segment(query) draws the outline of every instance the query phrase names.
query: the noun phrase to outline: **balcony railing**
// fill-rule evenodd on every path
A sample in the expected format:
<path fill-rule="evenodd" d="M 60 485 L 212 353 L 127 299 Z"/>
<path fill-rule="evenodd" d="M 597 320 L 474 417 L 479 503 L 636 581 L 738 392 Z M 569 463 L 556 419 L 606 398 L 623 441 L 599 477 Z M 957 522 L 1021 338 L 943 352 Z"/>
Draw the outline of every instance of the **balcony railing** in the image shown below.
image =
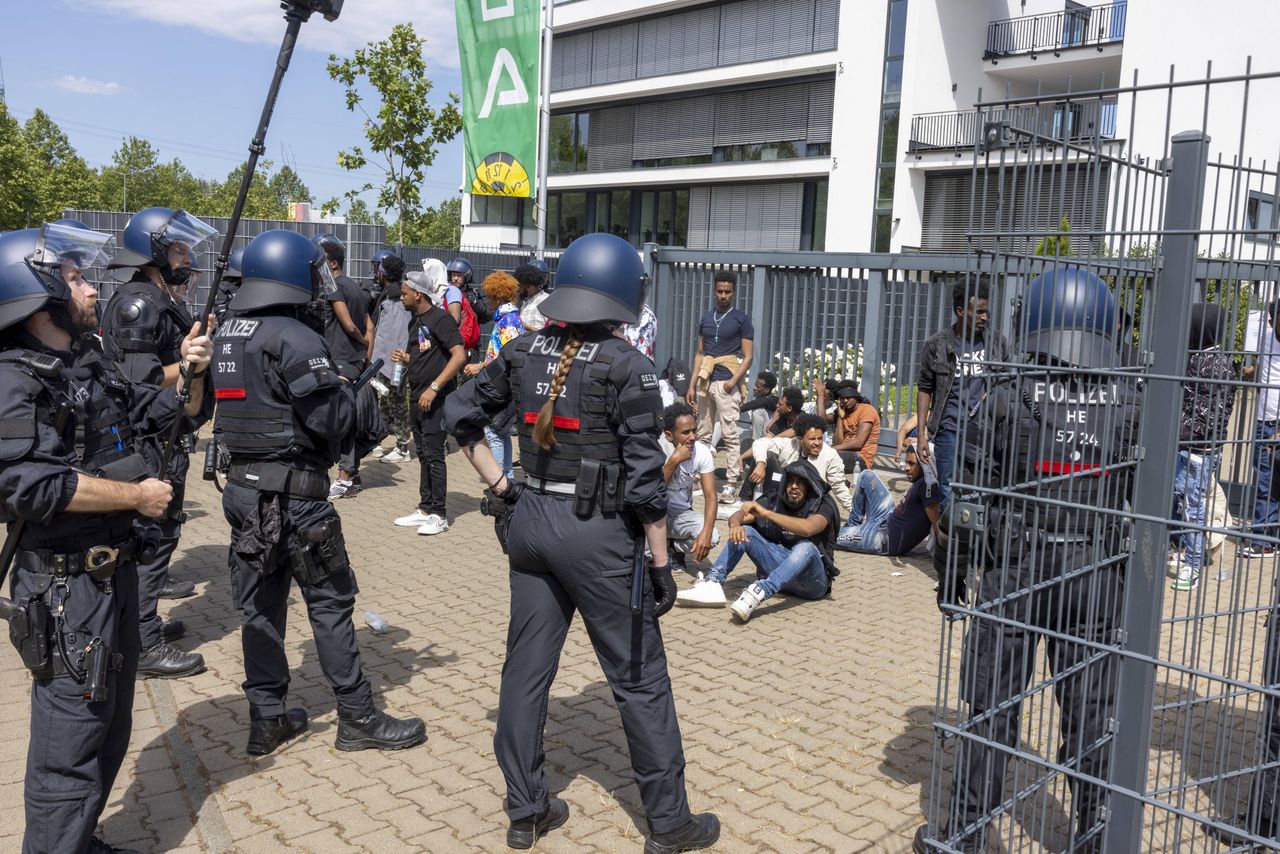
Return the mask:
<path fill-rule="evenodd" d="M 1116 2 L 1084 8 L 1071 8 L 1058 12 L 994 21 L 989 24 L 984 58 L 995 58 L 1012 55 L 1029 54 L 1092 46 L 1100 50 L 1106 45 L 1123 42 L 1128 2 Z"/>
<path fill-rule="evenodd" d="M 1091 100 L 1091 101 L 1036 104 L 999 110 L 981 111 L 976 110 L 922 114 L 912 117 L 908 153 L 974 148 L 987 122 L 1003 122 L 1009 125 L 1016 140 L 1042 144 L 1057 142 L 1085 143 L 1091 140 L 1109 140 L 1114 138 L 1116 130 L 1117 104 L 1115 100 Z"/>

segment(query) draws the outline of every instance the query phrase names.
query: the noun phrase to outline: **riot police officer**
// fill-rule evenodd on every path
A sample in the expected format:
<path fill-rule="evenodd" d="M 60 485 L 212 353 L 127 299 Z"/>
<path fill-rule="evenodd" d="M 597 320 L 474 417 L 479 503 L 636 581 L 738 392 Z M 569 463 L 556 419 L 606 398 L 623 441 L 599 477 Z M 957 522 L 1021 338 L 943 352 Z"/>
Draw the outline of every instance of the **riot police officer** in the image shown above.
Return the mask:
<path fill-rule="evenodd" d="M 948 545 L 956 549 L 970 532 L 958 530 L 956 520 L 967 501 L 986 506 L 985 534 L 970 545 L 983 571 L 962 656 L 961 695 L 970 708 L 960 725 L 969 735 L 959 739 L 949 813 L 940 828 L 920 827 L 913 846 L 918 854 L 935 849 L 930 840 L 947 844 L 947 850 L 984 851 L 988 824 L 1003 800 L 1007 752 L 977 743 L 979 738 L 1014 747 L 1019 737 L 1021 702 L 1036 670 L 1036 644 L 1043 633 L 1060 717 L 1061 741 L 1057 760 L 1087 777 L 1107 780 L 1118 665 L 1117 656 L 1077 642 L 1111 644 L 1120 621 L 1126 549 L 1120 515 L 1131 496 L 1133 451 L 1137 438 L 1137 392 L 1131 380 L 1113 372 L 1118 360 L 1115 299 L 1104 281 L 1080 268 L 1062 267 L 1033 279 L 1014 314 L 1017 369 L 989 365 L 982 402 L 964 429 L 962 459 L 976 466 L 968 482 L 1000 491 L 965 495 L 958 485 Z M 1106 790 L 1071 777 L 1071 803 L 1075 821 L 1067 851 L 1101 850 Z M 940 594 L 944 613 L 955 614 L 959 596 Z"/>
<path fill-rule="evenodd" d="M 171 485 L 147 476 L 149 463 L 140 452 L 140 435 L 165 430 L 179 414 L 175 392 L 128 382 L 91 344 L 97 324 L 94 289 L 84 277 L 84 269 L 105 262 L 109 237 L 66 223 L 0 235 L 0 515 L 10 526 L 6 546 L 15 545 L 9 601 L 0 599 L 0 611 L 9 621 L 10 637 L 33 677 L 31 729 L 25 785 L 25 854 L 120 851 L 92 835 L 128 747 L 139 646 L 135 519 L 163 514 L 172 499 Z M 207 337 L 190 335 L 183 344 L 195 372 L 188 415 L 197 414 L 211 346 Z"/>
<path fill-rule="evenodd" d="M 124 229 L 121 246 L 109 268 L 134 270 L 132 277 L 117 288 L 103 313 L 102 336 L 104 350 L 130 381 L 170 386 L 177 384 L 184 355 L 180 346 L 194 323 L 183 302 L 173 292 L 191 285 L 195 278 L 193 250 L 217 231 L 184 211 L 158 207 L 145 209 L 133 215 Z M 183 501 L 192 440 L 184 434 L 181 446 L 171 455 L 170 471 L 160 474 L 174 484 L 174 504 L 158 523 L 149 527 L 149 544 L 138 561 L 139 621 L 143 652 L 138 671 L 143 677 L 178 678 L 202 672 L 206 665 L 200 653 L 186 652 L 170 644 L 183 634 L 180 624 L 164 624 L 157 612 L 158 598 L 182 598 L 194 594 L 194 583 L 170 578 L 170 561 L 177 546 L 184 518 Z M 163 434 L 151 438 L 149 454 L 159 461 L 169 435 Z"/>
<path fill-rule="evenodd" d="M 243 620 L 242 641 L 251 724 L 247 748 L 250 755 L 266 755 L 307 728 L 306 712 L 286 706 L 289 671 L 283 643 L 290 580 L 296 580 L 307 607 L 321 668 L 335 693 L 339 718 L 336 745 L 339 750 L 411 748 L 425 740 L 424 722 L 416 718 L 398 720 L 375 708 L 371 685 L 362 670 L 352 615 L 357 589 L 336 510 L 328 500 L 328 470 L 351 440 L 357 410 L 352 389 L 339 375 L 322 338 L 323 302 L 335 287 L 324 251 L 296 232 L 272 229 L 253 239 L 242 260 L 243 284 L 230 305 L 237 316 L 217 333 L 215 383 L 219 437 L 232 459 L 222 506 L 233 531 L 230 552 L 233 597 Z"/>
<path fill-rule="evenodd" d="M 497 499 L 515 505 L 508 535 L 511 611 L 494 747 L 507 784 L 508 846 L 525 848 L 568 819 L 568 806 L 547 792 L 543 747 L 546 702 L 573 611 L 580 611 L 622 716 L 633 768 L 651 831 L 646 854 L 695 850 L 711 846 L 719 836 L 719 822 L 713 814 L 691 815 L 684 785 L 684 755 L 658 620 L 674 603 L 675 588 L 667 556 L 663 456 L 657 441 L 661 403 L 652 363 L 611 331 L 613 326 L 638 318 L 644 285 L 643 267 L 635 250 L 617 236 L 600 233 L 578 238 L 563 254 L 558 271 L 559 288 L 541 306 L 548 317 L 568 324 L 517 337 L 445 404 L 446 429 L 456 437 Z M 485 444 L 483 428 L 512 402 L 517 407 L 521 456 L 526 482 L 509 482 Z M 655 565 L 644 574 L 643 544 L 646 539 Z"/>

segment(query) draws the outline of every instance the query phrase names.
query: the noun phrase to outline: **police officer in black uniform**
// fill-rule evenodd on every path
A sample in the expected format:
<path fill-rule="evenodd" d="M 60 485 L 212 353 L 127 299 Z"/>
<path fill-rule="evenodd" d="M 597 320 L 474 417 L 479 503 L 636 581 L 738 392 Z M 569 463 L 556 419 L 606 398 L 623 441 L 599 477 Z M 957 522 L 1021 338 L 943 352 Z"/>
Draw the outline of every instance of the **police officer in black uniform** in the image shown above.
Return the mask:
<path fill-rule="evenodd" d="M 494 747 L 507 784 L 508 846 L 525 849 L 568 818 L 568 806 L 547 791 L 543 746 L 546 703 L 573 611 L 580 611 L 622 717 L 632 763 L 651 832 L 644 849 L 649 854 L 695 850 L 713 845 L 720 831 L 715 815 L 690 813 L 684 783 L 684 755 L 658 619 L 674 604 L 675 587 L 666 553 L 666 495 L 658 437 L 661 402 L 652 362 L 610 331 L 618 324 L 637 320 L 646 277 L 635 249 L 616 236 L 600 233 L 580 237 L 563 253 L 558 270 L 558 290 L 541 306 L 548 317 L 569 324 L 518 337 L 446 403 L 445 422 L 492 491 L 492 499 L 515 505 L 509 535 L 511 612 Z M 525 483 L 508 482 L 487 448 L 482 428 L 515 403 Z M 646 539 L 655 565 L 644 574 L 643 543 Z"/>
<path fill-rule="evenodd" d="M 290 585 L 296 580 L 308 610 L 321 669 L 336 694 L 339 720 L 336 743 L 338 750 L 397 749 L 418 745 L 427 737 L 421 719 L 398 720 L 375 708 L 371 685 L 362 670 L 352 615 L 357 587 L 344 542 L 339 516 L 328 500 L 328 470 L 352 439 L 356 410 L 351 384 L 339 377 L 323 338 L 323 301 L 335 286 L 323 251 L 297 232 L 273 229 L 258 236 L 247 247 L 242 262 L 243 284 L 230 305 L 236 316 L 216 334 L 217 430 L 232 459 L 222 506 L 233 533 L 229 556 L 234 600 L 243 618 L 242 641 L 251 724 L 247 750 L 252 755 L 266 755 L 307 728 L 306 712 L 285 705 L 290 673 L 283 642 Z"/>
<path fill-rule="evenodd" d="M 102 337 L 104 350 L 129 380 L 168 387 L 177 384 L 184 355 L 180 346 L 195 324 L 183 301 L 173 293 L 195 281 L 193 250 L 216 232 L 212 227 L 183 211 L 156 207 L 136 212 L 124 229 L 121 248 L 109 266 L 114 269 L 134 269 L 132 277 L 116 289 L 103 314 Z M 170 578 L 170 561 L 177 546 L 184 518 L 183 499 L 193 437 L 185 434 L 170 460 L 170 471 L 160 474 L 174 486 L 175 502 L 161 520 L 148 526 L 148 543 L 138 561 L 140 628 L 143 650 L 138 673 L 144 677 L 177 678 L 202 672 L 206 665 L 200 653 L 186 652 L 170 644 L 183 634 L 181 625 L 164 625 L 157 611 L 158 598 L 180 598 L 194 594 L 194 583 Z M 151 436 L 149 454 L 159 463 L 168 434 Z"/>
<path fill-rule="evenodd" d="M 0 234 L 0 513 L 16 543 L 10 591 L 13 600 L 1 602 L 13 644 L 33 676 L 31 729 L 25 785 L 25 853 L 76 854 L 121 851 L 92 836 L 128 747 L 139 646 L 135 519 L 163 514 L 172 500 L 172 486 L 147 476 L 150 463 L 141 453 L 140 435 L 168 429 L 179 410 L 174 391 L 128 382 L 94 346 L 96 293 L 82 272 L 104 261 L 109 237 L 68 224 L 49 224 L 42 229 Z M 197 414 L 211 345 L 207 337 L 190 336 L 184 344 L 195 371 L 187 414 Z"/>
<path fill-rule="evenodd" d="M 983 570 L 974 609 L 1028 626 L 1024 628 L 981 615 L 973 618 L 964 645 L 960 686 L 970 714 L 959 726 L 976 736 L 1012 747 L 1018 743 L 1022 694 L 1033 680 L 1040 631 L 1099 644 L 1112 644 L 1121 613 L 1126 551 L 1120 517 L 1131 496 L 1138 413 L 1136 386 L 1122 374 L 1084 373 L 1078 369 L 1111 370 L 1117 366 L 1116 305 L 1105 282 L 1082 269 L 1066 267 L 1047 272 L 1031 282 L 1015 313 L 1016 351 L 1028 364 L 1013 371 L 990 365 L 985 377 L 986 391 L 975 416 L 965 426 L 966 460 L 977 463 L 970 482 L 1001 489 L 999 495 L 958 495 L 952 525 L 965 502 L 984 502 L 987 518 L 982 541 L 968 543 Z M 1114 712 L 1118 658 L 1059 636 L 1044 639 L 1060 715 L 1061 740 L 1057 760 L 1093 778 L 1107 780 L 1111 746 L 1108 723 Z M 920 827 L 913 842 L 916 854 L 936 850 L 985 851 L 987 825 L 1005 798 L 1004 783 L 1008 753 L 961 738 L 956 753 L 956 767 L 948 819 L 938 828 Z M 1067 851 L 1100 851 L 1105 818 L 1105 789 L 1072 778 L 1071 802 L 1075 820 Z M 948 547 L 957 548 L 970 533 L 951 528 Z M 945 613 L 954 613 L 955 595 L 939 596 Z"/>

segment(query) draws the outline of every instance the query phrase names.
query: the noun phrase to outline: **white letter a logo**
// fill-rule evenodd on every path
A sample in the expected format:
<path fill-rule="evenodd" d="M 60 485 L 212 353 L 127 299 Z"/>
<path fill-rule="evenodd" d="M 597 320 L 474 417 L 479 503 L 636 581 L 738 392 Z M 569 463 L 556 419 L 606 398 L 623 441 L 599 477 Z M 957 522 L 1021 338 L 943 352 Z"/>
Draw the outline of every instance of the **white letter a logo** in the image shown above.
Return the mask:
<path fill-rule="evenodd" d="M 497 52 L 489 80 L 484 102 L 478 118 L 483 119 L 488 118 L 493 107 L 495 92 L 497 95 L 497 103 L 499 107 L 527 103 L 529 99 L 527 89 L 516 67 L 513 57 L 507 49 L 501 47 Z M 510 79 L 511 87 L 497 93 L 498 82 L 504 70 Z"/>

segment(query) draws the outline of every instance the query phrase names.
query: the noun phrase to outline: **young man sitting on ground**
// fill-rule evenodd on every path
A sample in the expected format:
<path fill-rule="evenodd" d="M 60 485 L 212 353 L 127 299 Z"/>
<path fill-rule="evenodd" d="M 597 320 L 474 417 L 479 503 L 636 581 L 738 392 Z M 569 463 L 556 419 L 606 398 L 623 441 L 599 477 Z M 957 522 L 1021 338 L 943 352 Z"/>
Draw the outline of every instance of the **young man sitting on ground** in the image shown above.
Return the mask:
<path fill-rule="evenodd" d="M 874 467 L 881 429 L 881 417 L 875 406 L 863 396 L 854 383 L 846 380 L 833 384 L 829 389 L 823 385 L 815 384 L 818 412 L 826 412 L 828 392 L 836 398 L 836 408 L 826 419 L 835 426 L 832 446 L 837 452 L 844 463 L 846 473 L 868 470 Z"/>
<path fill-rule="evenodd" d="M 711 566 L 705 578 L 700 574 L 693 586 L 677 594 L 677 604 L 708 607 L 723 606 L 726 602 L 722 584 L 744 555 L 750 556 L 757 569 L 757 580 L 748 586 L 730 607 L 735 619 L 745 623 L 760 604 L 779 592 L 811 600 L 822 599 L 829 594 L 834 576 L 838 574 L 833 558 L 833 549 L 840 517 L 838 509 L 818 471 L 809 462 L 797 461 L 785 467 L 783 487 L 758 501 L 748 502 L 730 518 L 729 541 Z"/>
<path fill-rule="evenodd" d="M 668 537 L 673 565 L 684 565 L 686 553 L 700 563 L 720 540 L 715 526 L 717 510 L 715 487 L 715 460 L 709 448 L 696 441 L 696 413 L 686 402 L 677 400 L 664 410 L 665 438 L 674 448 L 663 467 L 663 476 L 667 485 L 668 507 Z M 693 509 L 693 487 L 696 480 L 701 485 L 705 506 L 702 512 Z"/>
<path fill-rule="evenodd" d="M 837 452 L 824 442 L 826 424 L 823 417 L 809 413 L 799 413 L 793 422 L 794 438 L 764 438 L 753 443 L 751 454 L 755 464 L 747 479 L 755 486 L 763 486 L 766 493 L 774 489 L 774 484 L 766 481 L 771 456 L 776 460 L 773 478 L 777 479 L 781 470 L 795 460 L 807 460 L 817 469 L 839 507 L 842 520 L 850 513 L 852 500 L 848 484 L 844 477 L 844 465 Z M 720 517 L 726 518 L 739 508 L 739 502 L 720 507 Z"/>
<path fill-rule="evenodd" d="M 914 444 L 905 447 L 905 467 L 911 486 L 896 507 L 888 490 L 875 472 L 863 471 L 859 476 L 853 498 L 853 509 L 845 525 L 838 534 L 836 546 L 842 549 L 866 553 L 893 556 L 906 555 L 927 538 L 931 531 L 935 531 L 940 517 L 940 497 L 936 474 L 918 458 Z"/>
<path fill-rule="evenodd" d="M 760 434 L 748 443 L 741 456 L 742 466 L 747 467 L 753 456 L 752 446 L 757 438 L 789 438 L 795 436 L 794 423 L 797 416 L 801 414 L 804 401 L 802 392 L 798 388 L 790 387 L 782 390 L 781 396 L 767 398 L 775 401 L 772 415 Z M 740 502 L 750 500 L 754 497 L 757 484 L 749 477 L 745 477 L 738 501 L 732 504 L 734 510 Z"/>
<path fill-rule="evenodd" d="M 768 371 L 761 371 L 754 382 L 752 399 L 741 406 L 740 415 L 750 413 L 752 428 L 750 436 L 745 438 L 744 447 L 749 447 L 750 442 L 765 435 L 765 429 L 777 406 L 778 398 L 774 393 L 778 382 L 776 374 Z"/>

